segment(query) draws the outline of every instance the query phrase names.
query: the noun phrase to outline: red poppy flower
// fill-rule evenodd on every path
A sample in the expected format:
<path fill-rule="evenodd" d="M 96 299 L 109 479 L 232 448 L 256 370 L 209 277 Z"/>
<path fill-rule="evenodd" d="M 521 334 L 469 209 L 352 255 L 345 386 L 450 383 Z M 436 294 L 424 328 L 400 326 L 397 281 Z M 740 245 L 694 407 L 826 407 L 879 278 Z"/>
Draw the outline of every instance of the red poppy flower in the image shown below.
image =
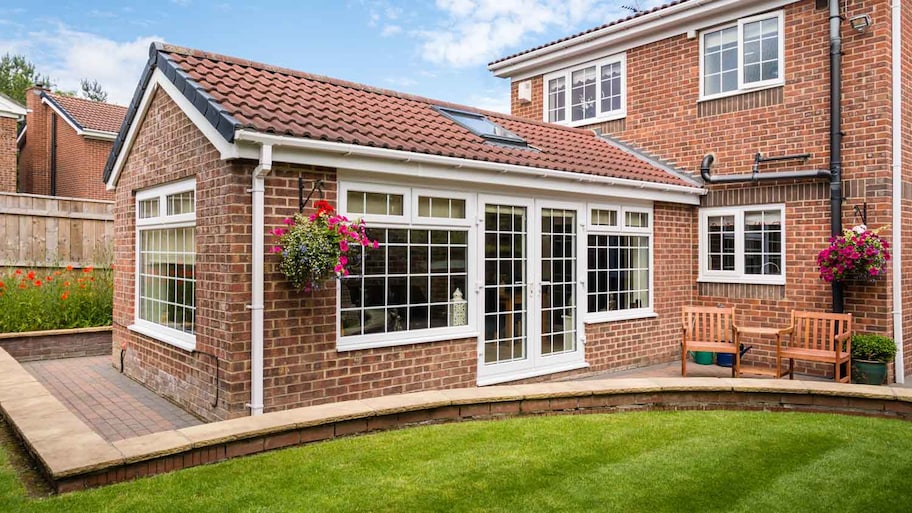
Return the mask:
<path fill-rule="evenodd" d="M 27 279 L 30 280 L 34 280 L 35 278 L 35 272 L 33 271 L 29 271 L 27 275 Z"/>
<path fill-rule="evenodd" d="M 68 265 L 67 267 L 66 265 L 66 269 L 67 271 L 71 271 L 73 270 L 73 266 L 72 265 Z"/>
<path fill-rule="evenodd" d="M 34 283 L 35 286 L 37 287 L 41 287 L 42 283 L 40 280 L 36 280 Z"/>

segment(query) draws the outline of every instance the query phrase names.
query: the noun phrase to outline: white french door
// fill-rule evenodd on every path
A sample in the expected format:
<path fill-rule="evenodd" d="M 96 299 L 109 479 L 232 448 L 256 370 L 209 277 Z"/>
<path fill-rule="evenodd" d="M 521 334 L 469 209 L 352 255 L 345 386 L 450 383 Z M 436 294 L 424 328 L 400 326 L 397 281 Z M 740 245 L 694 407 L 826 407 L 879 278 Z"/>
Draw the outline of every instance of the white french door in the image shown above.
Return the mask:
<path fill-rule="evenodd" d="M 483 385 L 568 370 L 584 365 L 582 326 L 579 304 L 584 292 L 581 288 L 581 256 L 583 252 L 580 219 L 582 208 L 579 204 L 548 201 L 541 201 L 501 196 L 480 196 L 479 201 L 479 253 L 481 277 L 477 287 L 480 293 L 479 324 L 482 328 L 479 338 L 479 359 L 478 384 Z"/>

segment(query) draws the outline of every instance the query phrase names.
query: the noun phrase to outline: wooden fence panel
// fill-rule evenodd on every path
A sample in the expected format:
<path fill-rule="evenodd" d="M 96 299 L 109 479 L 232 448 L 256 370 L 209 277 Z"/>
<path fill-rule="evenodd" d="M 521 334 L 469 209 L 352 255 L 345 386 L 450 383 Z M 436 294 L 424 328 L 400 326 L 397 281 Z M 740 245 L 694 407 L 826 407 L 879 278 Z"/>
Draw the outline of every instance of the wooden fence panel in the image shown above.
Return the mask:
<path fill-rule="evenodd" d="M 64 267 L 68 265 L 106 267 L 110 265 L 113 247 L 113 202 L 21 194 L 0 193 L 0 267 Z"/>

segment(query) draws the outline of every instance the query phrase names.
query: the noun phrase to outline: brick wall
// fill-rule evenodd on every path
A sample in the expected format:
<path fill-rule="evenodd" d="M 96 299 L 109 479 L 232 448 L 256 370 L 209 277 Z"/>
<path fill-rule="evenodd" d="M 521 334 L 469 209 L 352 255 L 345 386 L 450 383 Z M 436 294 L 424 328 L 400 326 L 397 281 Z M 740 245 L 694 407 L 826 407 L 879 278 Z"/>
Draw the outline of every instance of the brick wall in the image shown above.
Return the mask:
<path fill-rule="evenodd" d="M 102 179 L 104 167 L 113 142 L 82 137 L 61 117 L 57 115 L 57 147 L 56 196 L 106 200 L 114 199 L 113 193 L 106 190 Z M 46 195 L 51 193 L 51 179 L 50 174 L 51 162 L 50 151 L 53 109 L 41 102 L 40 89 L 32 88 L 27 93 L 27 104 L 29 111 L 26 118 L 27 130 L 26 143 L 20 154 L 19 177 L 19 192 Z"/>
<path fill-rule="evenodd" d="M 16 145 L 17 131 L 17 119 L 5 117 L 0 117 L 0 192 L 16 192 L 17 178 L 17 149 Z"/>
<path fill-rule="evenodd" d="M 112 341 L 112 334 L 110 328 L 89 328 L 78 330 L 57 330 L 53 332 L 20 334 L 6 333 L 0 335 L 0 347 L 18 361 L 21 362 L 92 356 L 101 356 L 109 353 Z"/>
<path fill-rule="evenodd" d="M 702 157 L 711 151 L 717 156 L 713 174 L 750 173 L 755 152 L 770 156 L 810 152 L 808 162 L 765 166 L 762 170 L 828 169 L 829 163 L 829 41 L 826 9 L 817 9 L 813 0 L 806 0 L 785 6 L 785 86 L 699 103 L 699 38 L 689 39 L 682 34 L 627 51 L 627 115 L 624 120 L 592 125 L 698 176 Z M 848 17 L 866 12 L 877 22 L 863 35 L 844 26 L 843 107 L 845 201 L 843 205 L 843 223 L 847 228 L 862 221 L 853 215 L 853 207 L 868 203 L 868 226 L 890 225 L 890 2 L 883 0 L 848 1 Z M 760 184 L 713 185 L 702 206 L 763 204 L 785 202 L 787 286 L 698 284 L 696 301 L 708 304 L 722 303 L 735 306 L 746 324 L 786 325 L 790 309 L 830 310 L 830 287 L 818 278 L 815 255 L 826 245 L 829 235 L 829 189 L 826 182 L 767 182 Z M 855 313 L 857 330 L 891 334 L 890 276 L 871 284 L 850 283 L 846 288 L 846 311 Z M 538 120 L 542 119 L 542 76 L 533 77 L 533 101 L 527 104 L 516 101 L 516 83 L 512 86 L 513 114 Z M 769 357 L 768 347 L 748 357 Z M 698 240 L 695 235 L 691 254 L 696 256 Z"/>

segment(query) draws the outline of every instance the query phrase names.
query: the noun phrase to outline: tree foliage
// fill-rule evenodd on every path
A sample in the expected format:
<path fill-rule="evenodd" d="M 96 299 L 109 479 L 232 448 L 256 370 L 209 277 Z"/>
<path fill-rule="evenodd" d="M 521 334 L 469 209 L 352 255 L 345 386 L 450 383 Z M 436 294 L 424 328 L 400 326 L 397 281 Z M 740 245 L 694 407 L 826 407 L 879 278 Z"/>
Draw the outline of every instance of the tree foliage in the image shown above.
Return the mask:
<path fill-rule="evenodd" d="M 107 102 L 108 94 L 97 80 L 91 80 L 84 78 L 80 82 L 82 96 L 87 99 L 100 102 Z"/>
<path fill-rule="evenodd" d="M 26 90 L 33 85 L 40 83 L 50 85 L 50 78 L 37 72 L 35 65 L 28 60 L 25 56 L 19 55 L 11 55 L 7 52 L 0 60 L 0 92 L 20 103 L 25 106 L 26 100 Z"/>

